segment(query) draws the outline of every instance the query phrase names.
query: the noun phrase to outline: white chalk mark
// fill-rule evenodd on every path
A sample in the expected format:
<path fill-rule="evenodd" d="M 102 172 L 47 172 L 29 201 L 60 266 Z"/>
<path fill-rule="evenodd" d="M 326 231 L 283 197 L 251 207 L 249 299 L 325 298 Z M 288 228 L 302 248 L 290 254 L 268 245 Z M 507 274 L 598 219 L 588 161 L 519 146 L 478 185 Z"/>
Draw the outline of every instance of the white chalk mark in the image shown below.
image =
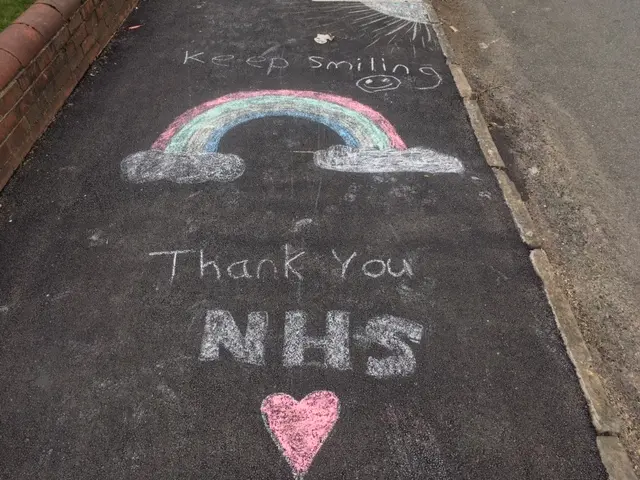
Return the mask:
<path fill-rule="evenodd" d="M 200 356 L 201 361 L 219 360 L 221 346 L 231 353 L 235 360 L 254 365 L 265 365 L 264 346 L 268 323 L 268 312 L 249 312 L 246 331 L 244 339 L 230 312 L 222 310 L 209 310 L 206 315 L 204 331 L 201 345 Z"/>
<path fill-rule="evenodd" d="M 372 31 L 372 33 L 374 33 L 383 30 L 387 28 L 390 28 L 395 25 L 399 23 L 403 22 L 403 20 L 393 20 L 388 23 Z"/>
<path fill-rule="evenodd" d="M 363 91 L 367 93 L 374 93 L 395 90 L 401 85 L 401 81 L 396 77 L 389 75 L 372 75 L 358 80 L 355 85 Z M 372 57 L 371 61 L 373 66 L 374 59 Z"/>
<path fill-rule="evenodd" d="M 304 230 L 308 226 L 313 224 L 313 219 L 309 218 L 305 218 L 300 220 L 296 221 L 293 227 L 293 231 L 294 233 L 298 233 Z"/>
<path fill-rule="evenodd" d="M 230 63 L 223 63 L 226 62 L 230 62 L 236 57 L 233 55 L 220 55 L 212 58 L 212 63 L 219 66 L 224 66 L 226 67 L 231 66 Z"/>
<path fill-rule="evenodd" d="M 316 195 L 315 204 L 315 210 L 317 213 L 319 203 L 321 190 L 322 186 L 322 178 L 320 178 Z M 313 152 L 314 154 L 316 153 L 314 152 Z"/>
<path fill-rule="evenodd" d="M 270 263 L 272 267 L 272 270 L 273 278 L 277 278 L 277 275 L 278 271 L 276 265 L 274 261 L 270 259 L 262 259 L 258 264 L 256 270 L 256 278 L 259 279 L 261 278 L 262 268 L 264 264 Z"/>
<path fill-rule="evenodd" d="M 192 253 L 194 250 L 173 250 L 175 251 L 170 251 L 150 252 L 149 255 L 152 256 L 171 255 L 173 256 L 172 265 L 172 269 L 170 283 L 172 284 L 176 274 L 177 259 L 178 255 L 183 254 Z"/>
<path fill-rule="evenodd" d="M 333 249 L 332 248 L 332 253 L 334 257 L 341 265 L 341 275 L 342 279 L 346 279 L 346 273 L 350 263 L 357 256 L 357 252 L 353 252 L 351 256 L 346 260 L 343 262 L 338 256 L 335 250 Z"/>
<path fill-rule="evenodd" d="M 388 36 L 392 34 L 397 32 L 403 28 L 405 28 L 408 24 L 409 26 L 409 22 L 405 22 L 402 24 L 397 28 L 387 33 L 386 32 L 386 36 Z"/>
<path fill-rule="evenodd" d="M 406 75 L 410 75 L 410 71 L 408 67 L 406 65 L 400 64 L 396 64 L 393 69 L 392 73 L 396 73 L 398 69 L 403 68 L 405 69 L 405 73 Z"/>
<path fill-rule="evenodd" d="M 364 24 L 360 26 L 362 28 L 379 22 L 388 18 L 385 16 L 381 16 L 381 17 L 377 19 Z"/>
<path fill-rule="evenodd" d="M 380 37 L 378 37 L 371 43 L 365 47 L 365 49 L 370 47 L 372 46 L 379 41 L 382 37 L 381 35 Z"/>
<path fill-rule="evenodd" d="M 405 339 L 414 343 L 420 343 L 424 331 L 421 325 L 402 318 L 389 315 L 384 315 L 369 320 L 365 328 L 365 333 L 371 342 L 376 343 L 392 351 L 393 355 L 380 360 L 369 356 L 367 363 L 367 374 L 376 378 L 386 378 L 411 375 L 416 369 L 416 360 L 412 348 L 403 340 Z"/>
<path fill-rule="evenodd" d="M 434 84 L 427 87 L 419 87 L 415 86 L 416 90 L 432 90 L 438 87 L 442 84 L 442 78 L 440 74 L 432 67 L 428 66 L 424 66 L 419 68 L 420 73 L 429 76 L 433 77 L 434 81 Z"/>
<path fill-rule="evenodd" d="M 267 75 L 268 75 L 275 69 L 279 70 L 283 70 L 287 68 L 289 64 L 287 60 L 281 57 L 273 57 L 269 59 L 269 66 L 267 71 Z M 276 63 L 276 61 L 280 62 L 282 63 Z"/>
<path fill-rule="evenodd" d="M 373 259 L 366 262 L 362 265 L 362 272 L 367 276 L 373 278 L 378 278 L 382 276 L 386 273 L 386 263 L 382 260 L 377 259 Z M 372 270 L 374 265 L 378 265 L 379 269 L 378 271 Z"/>
<path fill-rule="evenodd" d="M 245 162 L 235 154 L 207 153 L 194 153 L 182 154 L 168 153 L 158 150 L 147 150 L 127 156 L 121 163 L 121 171 L 128 180 L 134 183 L 141 183 L 165 180 L 181 184 L 188 184 L 203 183 L 208 181 L 229 182 L 239 178 L 245 172 Z"/>
<path fill-rule="evenodd" d="M 329 311 L 326 316 L 326 335 L 322 337 L 310 337 L 306 335 L 306 326 L 307 320 L 305 312 L 301 311 L 286 311 L 284 334 L 283 365 L 287 367 L 305 366 L 304 354 L 307 349 L 321 349 L 324 353 L 324 367 L 340 370 L 347 370 L 351 369 L 349 346 L 349 313 L 341 311 Z"/>
<path fill-rule="evenodd" d="M 415 171 L 435 174 L 448 173 L 460 174 L 464 172 L 464 168 L 462 164 L 457 158 L 425 148 L 412 148 L 405 150 L 390 150 L 360 149 L 344 146 L 333 146 L 328 149 L 319 151 L 314 154 L 314 162 L 316 166 L 329 170 L 359 173 L 408 172 Z"/>
<path fill-rule="evenodd" d="M 290 272 L 294 275 L 300 280 L 302 280 L 303 276 L 291 266 L 292 262 L 299 258 L 303 256 L 306 252 L 302 251 L 296 254 L 295 256 L 291 257 L 292 252 L 290 250 L 290 245 L 285 243 L 285 253 L 284 272 L 285 278 L 289 278 L 289 274 Z"/>
<path fill-rule="evenodd" d="M 183 64 L 185 64 L 190 60 L 196 61 L 201 63 L 205 63 L 204 61 L 198 58 L 200 55 L 204 55 L 204 52 L 201 52 L 190 56 L 188 51 L 186 51 L 185 54 L 185 58 Z"/>
<path fill-rule="evenodd" d="M 204 252 L 201 248 L 200 253 L 200 277 L 204 279 L 206 268 L 211 267 L 215 268 L 217 279 L 220 280 L 221 278 L 221 273 L 220 269 L 215 260 L 211 261 L 205 262 L 204 257 Z"/>
<path fill-rule="evenodd" d="M 408 261 L 405 259 L 403 259 L 402 271 L 401 269 L 398 273 L 393 271 L 391 265 L 391 259 L 388 259 L 386 265 L 388 273 L 395 278 L 399 278 L 406 274 L 409 278 L 414 276 L 412 268 Z"/>
<path fill-rule="evenodd" d="M 426 23 L 428 20 L 426 8 L 422 0 L 410 0 L 398 1 L 378 0 L 361 0 L 361 3 L 372 9 L 389 16 L 399 18 L 411 22 Z"/>
<path fill-rule="evenodd" d="M 248 260 L 243 260 L 231 263 L 227 268 L 227 272 L 230 278 L 235 279 L 248 278 L 252 278 L 248 271 Z M 241 272 L 234 273 L 234 269 L 237 269 L 237 267 L 241 267 Z"/>

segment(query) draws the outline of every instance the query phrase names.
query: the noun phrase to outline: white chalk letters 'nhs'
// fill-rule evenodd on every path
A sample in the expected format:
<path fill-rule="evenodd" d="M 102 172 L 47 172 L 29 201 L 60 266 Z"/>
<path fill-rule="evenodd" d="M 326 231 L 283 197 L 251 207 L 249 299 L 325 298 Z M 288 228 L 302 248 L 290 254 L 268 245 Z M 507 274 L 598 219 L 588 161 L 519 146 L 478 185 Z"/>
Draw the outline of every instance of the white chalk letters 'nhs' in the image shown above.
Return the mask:
<path fill-rule="evenodd" d="M 284 339 L 282 358 L 283 366 L 289 368 L 311 366 L 345 371 L 353 369 L 350 351 L 350 313 L 345 311 L 329 311 L 326 315 L 326 327 L 324 336 L 312 336 L 307 333 L 308 313 L 298 310 L 285 312 Z M 387 350 L 387 355 L 368 356 L 365 374 L 379 379 L 407 376 L 413 374 L 416 368 L 416 357 L 410 343 L 419 345 L 423 336 L 423 325 L 399 317 L 388 315 L 381 315 L 368 320 L 363 331 L 353 335 L 356 346 L 367 349 Z M 265 343 L 269 326 L 269 314 L 263 311 L 248 313 L 244 337 L 231 312 L 223 310 L 209 310 L 206 314 L 200 354 L 200 361 L 220 361 L 220 351 L 225 350 L 235 361 L 260 366 L 265 365 Z M 324 362 L 305 361 L 305 353 L 314 350 L 323 352 Z"/>

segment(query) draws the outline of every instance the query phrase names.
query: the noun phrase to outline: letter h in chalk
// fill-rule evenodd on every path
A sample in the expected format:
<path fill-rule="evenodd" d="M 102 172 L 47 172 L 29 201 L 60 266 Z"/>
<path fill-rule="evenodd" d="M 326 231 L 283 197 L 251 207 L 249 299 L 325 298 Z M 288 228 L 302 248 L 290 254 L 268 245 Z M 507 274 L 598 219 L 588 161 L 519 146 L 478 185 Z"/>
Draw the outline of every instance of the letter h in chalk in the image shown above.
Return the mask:
<path fill-rule="evenodd" d="M 324 361 L 325 367 L 340 370 L 347 370 L 351 369 L 349 345 L 349 313 L 341 311 L 331 311 L 326 314 L 326 335 L 320 338 L 307 336 L 306 331 L 307 318 L 304 311 L 288 311 L 286 315 L 284 337 L 283 363 L 285 367 L 305 366 L 304 357 L 305 351 L 309 349 L 322 349 L 324 353 Z"/>

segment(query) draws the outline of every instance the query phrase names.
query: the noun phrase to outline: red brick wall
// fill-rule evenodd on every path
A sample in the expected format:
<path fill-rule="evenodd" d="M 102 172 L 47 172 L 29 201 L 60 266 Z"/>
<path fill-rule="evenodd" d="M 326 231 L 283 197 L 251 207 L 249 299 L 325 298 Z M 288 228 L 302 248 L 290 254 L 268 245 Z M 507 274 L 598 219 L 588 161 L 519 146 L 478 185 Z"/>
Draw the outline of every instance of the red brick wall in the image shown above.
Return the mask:
<path fill-rule="evenodd" d="M 92 63 L 139 0 L 38 0 L 11 25 L 0 33 L 0 190 L 4 186 L 39 137 L 47 127 Z"/>

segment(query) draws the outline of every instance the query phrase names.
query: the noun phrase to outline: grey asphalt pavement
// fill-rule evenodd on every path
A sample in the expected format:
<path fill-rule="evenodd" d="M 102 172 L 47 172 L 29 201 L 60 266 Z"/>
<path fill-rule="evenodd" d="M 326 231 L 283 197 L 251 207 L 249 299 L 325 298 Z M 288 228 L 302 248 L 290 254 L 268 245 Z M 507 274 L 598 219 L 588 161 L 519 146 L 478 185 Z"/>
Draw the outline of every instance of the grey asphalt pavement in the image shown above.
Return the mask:
<path fill-rule="evenodd" d="M 13 479 L 246 479 L 533 479 L 594 480 L 607 478 L 598 453 L 586 403 L 542 289 L 494 177 L 482 157 L 445 60 L 421 10 L 380 2 L 241 1 L 193 2 L 143 1 L 0 197 L 0 327 L 0 425 L 1 476 Z"/>

